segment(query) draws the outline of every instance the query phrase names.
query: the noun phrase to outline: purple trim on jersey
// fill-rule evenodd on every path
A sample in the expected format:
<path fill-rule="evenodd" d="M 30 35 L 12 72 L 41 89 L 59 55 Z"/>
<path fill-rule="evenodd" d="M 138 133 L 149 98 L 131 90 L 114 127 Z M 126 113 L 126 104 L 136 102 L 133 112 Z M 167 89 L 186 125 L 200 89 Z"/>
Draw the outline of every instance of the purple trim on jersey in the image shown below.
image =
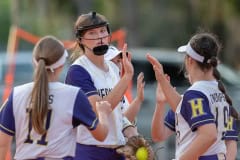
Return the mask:
<path fill-rule="evenodd" d="M 0 116 L 0 130 L 7 134 L 11 136 L 14 136 L 15 134 L 15 120 L 13 112 L 13 92 L 12 92 L 9 97 L 7 101 L 8 102 L 5 102 L 1 109 Z"/>
<path fill-rule="evenodd" d="M 227 130 L 224 135 L 223 138 L 225 140 L 233 140 L 238 141 L 239 130 L 237 128 L 237 123 L 239 123 L 239 119 L 238 122 L 234 118 L 233 123 L 233 127 L 232 125 L 233 130 Z"/>
<path fill-rule="evenodd" d="M 73 160 L 73 157 L 69 156 L 65 157 L 60 159 L 67 160 Z M 38 159 L 34 159 L 37 160 L 45 160 L 45 158 L 36 158 Z M 48 157 L 48 159 L 49 159 L 49 158 Z"/>
<path fill-rule="evenodd" d="M 215 155 L 211 155 L 201 156 L 197 159 L 199 160 L 218 160 L 218 156 L 216 153 Z M 225 158 L 226 158 L 226 157 L 225 156 Z"/>
<path fill-rule="evenodd" d="M 189 125 L 192 131 L 194 131 L 200 126 L 211 123 L 215 123 L 215 119 L 213 114 L 211 112 L 208 99 L 202 92 L 193 90 L 189 90 L 184 94 L 183 99 L 181 106 L 181 110 L 180 112 L 183 117 Z M 192 113 L 193 113 L 192 107 L 191 106 L 189 102 L 190 100 L 194 100 L 197 99 L 201 99 L 202 101 L 202 107 L 204 114 L 198 114 L 198 116 L 194 117 Z"/>
<path fill-rule="evenodd" d="M 165 126 L 166 126 L 171 130 L 175 132 L 176 131 L 175 128 L 175 113 L 170 109 L 169 109 L 166 116 L 165 117 L 164 122 Z"/>
<path fill-rule="evenodd" d="M 77 143 L 76 151 L 75 154 L 76 154 L 74 159 L 77 160 L 125 160 L 125 158 L 121 155 L 116 152 L 116 149 L 112 149 L 108 148 L 98 147 L 94 145 L 85 145 Z"/>
<path fill-rule="evenodd" d="M 66 78 L 65 83 L 68 84 L 75 86 L 80 87 L 83 91 L 88 97 L 92 95 L 98 95 L 98 93 L 96 87 L 95 87 L 91 77 L 87 70 L 82 67 L 83 66 L 77 65 L 73 65 L 71 66 L 70 66 L 68 71 L 67 74 Z"/>
<path fill-rule="evenodd" d="M 92 107 L 85 94 L 80 89 L 75 100 L 75 102 L 73 112 L 73 126 L 76 127 L 81 124 L 84 124 L 90 130 L 94 130 L 96 127 L 98 123 L 98 120 L 95 113 L 92 109 Z"/>

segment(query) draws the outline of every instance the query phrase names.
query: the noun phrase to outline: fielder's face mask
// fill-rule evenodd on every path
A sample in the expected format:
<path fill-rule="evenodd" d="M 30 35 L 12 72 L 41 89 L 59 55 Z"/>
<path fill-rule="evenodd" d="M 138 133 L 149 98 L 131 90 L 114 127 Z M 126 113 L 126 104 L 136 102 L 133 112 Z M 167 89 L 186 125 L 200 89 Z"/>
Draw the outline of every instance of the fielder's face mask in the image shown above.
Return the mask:
<path fill-rule="evenodd" d="M 104 19 L 106 18 L 99 14 L 97 14 L 96 12 L 92 12 L 84 15 L 81 15 L 78 21 L 78 26 L 75 33 L 77 38 L 79 39 L 84 38 L 83 36 L 86 31 L 92 29 L 101 27 L 106 26 L 108 34 L 108 35 L 104 37 L 100 37 L 101 39 L 106 37 L 110 35 L 110 31 L 108 22 Z M 93 50 L 92 50 L 95 55 L 99 55 L 99 56 L 103 55 L 107 52 L 108 48 L 108 45 L 102 45 L 100 46 L 94 47 Z M 90 40 L 95 40 L 100 38 L 96 38 L 94 39 L 87 39 Z"/>

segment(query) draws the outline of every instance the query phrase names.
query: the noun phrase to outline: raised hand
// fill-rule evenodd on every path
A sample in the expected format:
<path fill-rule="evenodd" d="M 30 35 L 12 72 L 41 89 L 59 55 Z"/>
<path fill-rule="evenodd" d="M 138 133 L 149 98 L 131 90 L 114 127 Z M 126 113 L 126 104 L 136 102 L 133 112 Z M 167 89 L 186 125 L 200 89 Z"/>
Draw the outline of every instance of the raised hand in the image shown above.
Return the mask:
<path fill-rule="evenodd" d="M 127 44 L 125 43 L 122 50 L 122 54 L 123 58 L 122 57 L 123 70 L 124 74 L 123 72 L 123 76 L 126 76 L 130 78 L 131 80 L 132 78 L 134 73 L 134 69 L 133 66 L 131 62 L 132 55 L 129 53 L 128 52 L 128 56 L 126 55 L 127 49 Z"/>
<path fill-rule="evenodd" d="M 145 84 L 144 79 L 144 75 L 142 71 L 141 74 L 140 72 L 137 78 L 137 95 L 136 97 L 141 103 L 144 99 L 144 88 Z"/>
<path fill-rule="evenodd" d="M 157 81 L 160 81 L 160 78 L 164 77 L 164 73 L 163 68 L 159 61 L 154 57 L 149 54 L 147 54 L 146 57 L 148 61 L 152 64 L 154 72 L 155 72 L 155 76 Z"/>
<path fill-rule="evenodd" d="M 148 61 L 152 64 L 156 79 L 161 85 L 161 87 L 168 102 L 173 111 L 175 111 L 177 106 L 179 103 L 181 99 L 181 95 L 174 89 L 167 78 L 164 73 L 163 68 L 159 61 L 154 57 L 149 54 L 147 54 L 146 57 Z"/>
<path fill-rule="evenodd" d="M 167 101 L 167 100 L 163 91 L 160 83 L 157 84 L 156 95 L 156 102 L 159 103 L 166 103 Z M 165 76 L 166 78 L 169 82 L 170 84 L 170 75 L 169 77 L 166 73 Z"/>
<path fill-rule="evenodd" d="M 163 92 L 160 84 L 158 82 L 156 92 L 156 102 L 159 103 L 165 103 L 166 102 L 166 98 L 164 92 Z"/>

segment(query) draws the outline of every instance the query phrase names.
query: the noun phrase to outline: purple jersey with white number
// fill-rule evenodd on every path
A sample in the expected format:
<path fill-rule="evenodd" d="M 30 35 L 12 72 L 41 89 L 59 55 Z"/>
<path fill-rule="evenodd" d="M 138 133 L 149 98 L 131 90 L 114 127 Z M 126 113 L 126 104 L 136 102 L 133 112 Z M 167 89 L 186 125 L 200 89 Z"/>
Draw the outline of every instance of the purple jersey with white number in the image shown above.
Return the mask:
<path fill-rule="evenodd" d="M 29 108 L 29 99 L 33 86 L 33 82 L 13 88 L 13 91 L 6 102 L 1 108 L 0 117 L 0 130 L 12 136 L 16 136 L 16 153 L 14 159 L 34 159 L 39 157 L 56 158 L 61 158 L 69 156 L 74 156 L 76 143 L 76 129 L 73 129 L 81 124 L 87 127 L 91 130 L 95 129 L 98 122 L 98 120 L 94 112 L 92 111 L 91 106 L 87 98 L 79 88 L 68 85 L 58 82 L 51 82 L 49 85 L 49 105 L 50 105 L 46 120 L 45 125 L 47 131 L 45 135 L 40 135 L 35 132 L 29 120 L 29 116 L 31 112 Z"/>

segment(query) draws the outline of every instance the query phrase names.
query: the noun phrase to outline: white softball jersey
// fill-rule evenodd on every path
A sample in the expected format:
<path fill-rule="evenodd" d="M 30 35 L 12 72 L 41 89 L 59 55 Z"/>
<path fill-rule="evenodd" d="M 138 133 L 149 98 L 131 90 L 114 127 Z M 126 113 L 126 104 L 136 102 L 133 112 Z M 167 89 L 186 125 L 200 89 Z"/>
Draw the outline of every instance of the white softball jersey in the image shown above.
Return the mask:
<path fill-rule="evenodd" d="M 58 82 L 49 82 L 49 109 L 46 120 L 46 134 L 40 135 L 34 131 L 30 119 L 31 110 L 29 108 L 30 95 L 33 88 L 33 83 L 29 83 L 15 87 L 5 104 L 1 107 L 0 118 L 0 130 L 5 133 L 16 137 L 16 152 L 14 158 L 18 160 L 27 159 L 35 159 L 40 157 L 47 158 L 61 158 L 69 156 L 74 156 L 76 145 L 76 127 L 81 124 L 87 126 L 89 130 L 95 129 L 98 123 L 98 119 L 93 111 L 87 98 L 83 92 L 77 87 L 75 87 Z"/>
<path fill-rule="evenodd" d="M 94 64 L 84 55 L 81 55 L 70 67 L 66 79 L 66 83 L 69 84 L 80 87 L 85 93 L 88 97 L 92 95 L 98 95 L 102 97 L 106 96 L 114 87 L 118 83 L 120 79 L 119 74 L 119 70 L 113 62 L 104 60 L 104 62 L 108 67 L 109 70 L 106 72 L 100 69 Z M 122 111 L 123 107 L 122 102 L 121 100 L 112 112 L 109 117 L 109 132 L 106 138 L 103 142 L 98 141 L 93 137 L 85 126 L 79 126 L 77 136 L 77 142 L 81 144 L 92 145 L 121 145 L 125 144 L 125 139 L 122 132 L 123 124 L 123 116 Z"/>
<path fill-rule="evenodd" d="M 211 123 L 215 123 L 217 127 L 218 134 L 216 142 L 201 156 L 217 154 L 220 153 L 226 153 L 226 149 L 224 141 L 222 140 L 223 134 L 226 130 L 227 124 L 229 117 L 229 106 L 226 100 L 224 95 L 218 88 L 218 82 L 214 81 L 197 81 L 184 93 L 183 98 L 176 110 L 176 115 L 175 113 L 176 119 L 175 123 L 176 129 L 176 157 L 177 159 L 192 142 L 196 136 L 196 131 L 199 126 Z"/>

